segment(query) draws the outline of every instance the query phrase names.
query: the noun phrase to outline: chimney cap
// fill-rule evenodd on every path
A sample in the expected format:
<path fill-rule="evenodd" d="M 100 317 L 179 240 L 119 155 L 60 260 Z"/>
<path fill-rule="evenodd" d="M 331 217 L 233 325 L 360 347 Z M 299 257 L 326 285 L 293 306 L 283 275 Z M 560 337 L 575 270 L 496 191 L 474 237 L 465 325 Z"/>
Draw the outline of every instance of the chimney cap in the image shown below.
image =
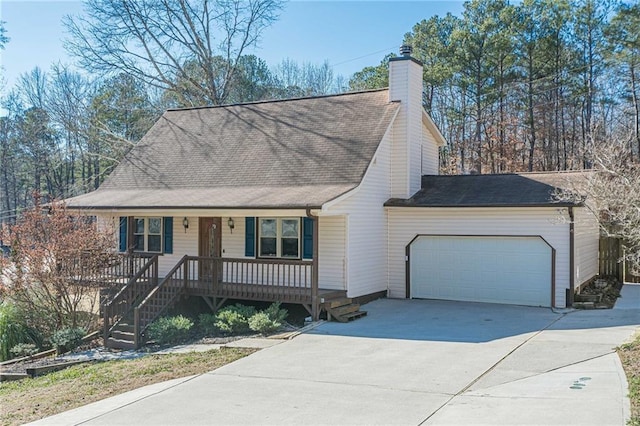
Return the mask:
<path fill-rule="evenodd" d="M 412 46 L 407 44 L 404 44 L 400 46 L 400 54 L 404 56 L 410 56 L 413 50 Z"/>

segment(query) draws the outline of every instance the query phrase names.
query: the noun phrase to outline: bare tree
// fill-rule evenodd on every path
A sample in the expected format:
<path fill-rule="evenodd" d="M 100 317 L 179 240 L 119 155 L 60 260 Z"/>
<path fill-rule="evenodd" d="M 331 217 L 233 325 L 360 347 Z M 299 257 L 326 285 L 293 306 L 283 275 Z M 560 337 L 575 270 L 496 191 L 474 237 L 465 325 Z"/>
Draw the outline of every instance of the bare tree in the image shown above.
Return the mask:
<path fill-rule="evenodd" d="M 18 305 L 25 314 L 28 325 L 36 329 L 45 336 L 50 336 L 53 331 L 66 327 L 82 327 L 88 330 L 95 328 L 98 319 L 94 313 L 99 302 L 99 283 L 93 279 L 116 258 L 112 251 L 114 234 L 110 229 L 101 230 L 85 217 L 72 217 L 63 205 L 52 204 L 48 207 L 43 206 L 36 197 L 35 207 L 25 212 L 14 226 L 0 228 L 0 240 L 11 245 L 11 256 L 9 260 L 0 256 L 0 298 L 10 300 Z"/>
<path fill-rule="evenodd" d="M 594 163 L 594 170 L 584 174 L 584 179 L 570 183 L 567 190 L 563 191 L 557 195 L 558 199 L 576 201 L 584 201 L 585 204 L 599 220 L 601 230 L 603 234 L 621 239 L 624 247 L 624 260 L 631 266 L 630 270 L 636 275 L 640 275 L 640 162 L 636 161 L 630 148 L 626 143 L 608 142 L 597 144 L 589 154 L 588 159 Z"/>
<path fill-rule="evenodd" d="M 64 23 L 70 35 L 66 43 L 67 50 L 79 59 L 82 66 L 91 71 L 110 74 L 123 72 L 147 84 L 172 92 L 184 105 L 197 104 L 217 105 L 226 101 L 243 53 L 250 47 L 255 46 L 263 30 L 276 20 L 283 3 L 278 0 L 85 0 L 86 17 L 66 17 Z M 185 94 L 185 87 L 191 92 Z"/>
<path fill-rule="evenodd" d="M 314 96 L 330 94 L 338 91 L 346 85 L 342 76 L 335 76 L 332 68 L 326 60 L 320 64 L 305 62 L 300 64 L 288 58 L 283 60 L 273 68 L 272 72 L 280 92 L 280 97 Z"/>

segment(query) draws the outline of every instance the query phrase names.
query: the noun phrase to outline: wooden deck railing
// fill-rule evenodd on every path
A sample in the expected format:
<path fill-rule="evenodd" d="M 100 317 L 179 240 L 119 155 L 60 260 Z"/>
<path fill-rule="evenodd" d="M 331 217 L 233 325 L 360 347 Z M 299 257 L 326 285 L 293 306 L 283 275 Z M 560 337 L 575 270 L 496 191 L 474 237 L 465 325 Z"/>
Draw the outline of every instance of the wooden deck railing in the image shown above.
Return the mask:
<path fill-rule="evenodd" d="M 106 301 L 103 305 L 103 310 L 105 342 L 115 325 L 132 312 L 133 308 L 146 296 L 153 287 L 158 285 L 158 254 L 151 256 L 136 256 L 136 260 L 128 265 L 140 265 L 139 259 L 144 259 L 147 261 L 140 266 L 133 276 L 127 280 L 126 284 L 118 291 L 114 297 Z"/>
<path fill-rule="evenodd" d="M 314 288 L 312 284 L 313 274 L 313 263 L 309 261 L 288 260 L 222 258 L 184 256 L 158 285 L 151 289 L 146 296 L 134 309 L 134 325 L 136 346 L 140 345 L 142 335 L 149 325 L 174 303 L 181 294 L 187 293 L 220 298 L 235 298 L 249 300 L 278 301 L 289 303 L 299 303 L 308 304 L 312 303 Z"/>
<path fill-rule="evenodd" d="M 134 309 L 134 323 L 135 341 L 136 347 L 140 347 L 140 339 L 142 334 L 151 323 L 163 313 L 184 290 L 186 286 L 187 268 L 187 264 L 186 260 L 189 256 L 184 256 L 158 285 L 156 285 Z"/>
<path fill-rule="evenodd" d="M 142 268 L 154 255 L 143 253 L 126 254 L 124 253 L 95 253 L 91 252 L 74 259 L 71 261 L 59 266 L 64 273 L 75 280 L 88 284 L 106 285 L 106 286 L 119 283 L 124 284 Z"/>

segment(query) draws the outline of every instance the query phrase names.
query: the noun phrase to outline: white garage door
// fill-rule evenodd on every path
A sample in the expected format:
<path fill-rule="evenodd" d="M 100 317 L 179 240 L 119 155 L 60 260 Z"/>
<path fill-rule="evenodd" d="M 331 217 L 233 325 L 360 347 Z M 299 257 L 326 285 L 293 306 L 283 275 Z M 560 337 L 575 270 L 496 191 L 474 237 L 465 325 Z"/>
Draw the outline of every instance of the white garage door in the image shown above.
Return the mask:
<path fill-rule="evenodd" d="M 410 290 L 412 298 L 422 298 L 499 303 L 536 306 L 551 306 L 552 248 L 539 237 L 518 237 L 420 236 L 410 245 Z"/>

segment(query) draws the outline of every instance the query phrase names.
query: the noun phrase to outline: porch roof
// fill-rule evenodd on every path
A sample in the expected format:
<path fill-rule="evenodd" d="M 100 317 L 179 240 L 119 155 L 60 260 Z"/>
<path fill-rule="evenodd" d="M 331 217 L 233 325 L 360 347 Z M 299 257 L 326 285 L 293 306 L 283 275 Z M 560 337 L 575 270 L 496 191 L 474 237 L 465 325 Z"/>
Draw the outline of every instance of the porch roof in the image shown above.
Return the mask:
<path fill-rule="evenodd" d="M 306 185 L 302 186 L 269 186 L 235 187 L 198 188 L 188 189 L 145 189 L 137 190 L 133 189 L 119 190 L 108 189 L 96 191 L 67 200 L 72 208 L 81 209 L 170 209 L 175 208 L 198 209 L 239 209 L 243 208 L 260 209 L 291 209 L 320 208 L 324 202 L 335 198 L 352 189 L 350 185 Z"/>
<path fill-rule="evenodd" d="M 106 180 L 97 191 L 64 200 L 70 208 L 221 208 L 279 208 L 318 207 L 359 185 L 383 137 L 399 108 L 399 103 L 389 101 L 388 89 L 336 95 L 212 107 L 170 110 L 161 117 Z"/>

